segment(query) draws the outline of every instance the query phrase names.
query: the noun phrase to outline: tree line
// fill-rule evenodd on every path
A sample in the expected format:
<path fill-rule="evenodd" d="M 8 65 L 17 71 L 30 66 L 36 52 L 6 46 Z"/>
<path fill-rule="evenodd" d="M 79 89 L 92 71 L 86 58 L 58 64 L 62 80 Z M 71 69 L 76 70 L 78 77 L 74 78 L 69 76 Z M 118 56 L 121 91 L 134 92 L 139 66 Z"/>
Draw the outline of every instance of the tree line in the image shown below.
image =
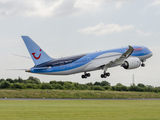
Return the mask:
<path fill-rule="evenodd" d="M 77 83 L 68 81 L 51 81 L 48 83 L 41 83 L 41 82 L 38 78 L 30 76 L 29 78 L 25 80 L 19 77 L 17 78 L 19 79 L 13 79 L 9 78 L 5 79 L 0 79 L 0 89 L 50 89 L 67 90 L 98 90 L 103 91 L 107 90 L 110 91 L 129 91 L 146 92 L 160 92 L 160 87 L 156 87 L 149 85 L 145 85 L 141 83 L 137 84 L 138 85 L 132 84 L 129 86 L 122 85 L 121 83 L 117 83 L 115 86 L 111 86 L 111 85 L 108 81 L 104 81 L 92 83 L 92 82 L 84 84 Z"/>

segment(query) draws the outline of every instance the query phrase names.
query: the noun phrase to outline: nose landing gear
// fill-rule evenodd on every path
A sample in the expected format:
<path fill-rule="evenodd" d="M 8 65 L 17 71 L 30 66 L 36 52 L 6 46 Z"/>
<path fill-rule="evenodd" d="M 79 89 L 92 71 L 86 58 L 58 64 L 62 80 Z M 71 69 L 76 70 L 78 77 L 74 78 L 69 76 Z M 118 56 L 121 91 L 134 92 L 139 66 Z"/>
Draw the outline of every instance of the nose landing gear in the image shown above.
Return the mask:
<path fill-rule="evenodd" d="M 145 64 L 143 63 L 142 62 L 141 67 L 145 67 Z"/>
<path fill-rule="evenodd" d="M 145 67 L 145 63 L 144 65 L 145 60 L 143 60 L 141 66 L 141 67 Z"/>

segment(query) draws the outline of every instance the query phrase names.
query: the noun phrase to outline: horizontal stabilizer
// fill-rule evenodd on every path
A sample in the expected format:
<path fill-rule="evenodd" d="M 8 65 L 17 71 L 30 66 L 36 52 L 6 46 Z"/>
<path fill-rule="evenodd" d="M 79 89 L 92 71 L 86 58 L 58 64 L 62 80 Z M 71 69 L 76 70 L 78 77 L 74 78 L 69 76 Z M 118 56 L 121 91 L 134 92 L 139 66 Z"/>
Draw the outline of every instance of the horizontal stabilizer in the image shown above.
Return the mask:
<path fill-rule="evenodd" d="M 20 55 L 14 54 L 10 54 L 12 55 L 25 58 L 31 59 L 31 57 Z"/>
<path fill-rule="evenodd" d="M 9 70 L 27 70 L 29 68 L 17 68 L 15 69 L 6 69 Z"/>

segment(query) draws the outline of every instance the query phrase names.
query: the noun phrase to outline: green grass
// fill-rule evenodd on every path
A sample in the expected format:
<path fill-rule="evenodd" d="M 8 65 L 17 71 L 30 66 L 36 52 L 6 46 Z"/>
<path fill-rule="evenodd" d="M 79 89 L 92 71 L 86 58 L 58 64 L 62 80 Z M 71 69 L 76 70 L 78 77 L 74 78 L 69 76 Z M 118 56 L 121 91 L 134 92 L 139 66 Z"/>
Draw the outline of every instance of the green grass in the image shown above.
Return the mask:
<path fill-rule="evenodd" d="M 129 101 L 121 100 L 90 100 L 52 100 L 40 101 L 34 100 L 36 101 L 31 101 L 11 100 L 1 100 L 0 103 L 0 120 L 160 120 L 160 101 L 156 100 L 145 100 L 147 101 L 141 100 L 127 100 Z"/>
<path fill-rule="evenodd" d="M 42 97 L 49 98 L 97 98 L 102 99 L 106 98 L 110 99 L 115 98 L 148 98 L 160 98 L 160 93 L 148 92 L 126 92 L 120 91 L 122 92 L 114 91 L 102 91 L 84 90 L 49 90 L 49 92 L 46 91 L 48 90 L 33 90 L 35 89 L 27 90 L 9 90 L 4 89 L 0 90 L 0 98 L 5 98 L 3 97 L 12 98 L 44 98 Z"/>

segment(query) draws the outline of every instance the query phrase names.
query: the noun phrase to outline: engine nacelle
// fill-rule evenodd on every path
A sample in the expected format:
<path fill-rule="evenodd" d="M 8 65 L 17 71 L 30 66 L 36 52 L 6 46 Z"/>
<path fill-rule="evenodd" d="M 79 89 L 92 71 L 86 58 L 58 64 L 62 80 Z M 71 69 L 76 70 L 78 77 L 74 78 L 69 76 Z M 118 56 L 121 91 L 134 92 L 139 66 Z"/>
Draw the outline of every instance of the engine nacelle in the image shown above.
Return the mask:
<path fill-rule="evenodd" d="M 134 57 L 130 58 L 126 59 L 126 60 L 122 65 L 123 68 L 128 69 L 134 69 L 140 67 L 141 63 L 141 60 L 140 59 L 136 57 Z"/>

